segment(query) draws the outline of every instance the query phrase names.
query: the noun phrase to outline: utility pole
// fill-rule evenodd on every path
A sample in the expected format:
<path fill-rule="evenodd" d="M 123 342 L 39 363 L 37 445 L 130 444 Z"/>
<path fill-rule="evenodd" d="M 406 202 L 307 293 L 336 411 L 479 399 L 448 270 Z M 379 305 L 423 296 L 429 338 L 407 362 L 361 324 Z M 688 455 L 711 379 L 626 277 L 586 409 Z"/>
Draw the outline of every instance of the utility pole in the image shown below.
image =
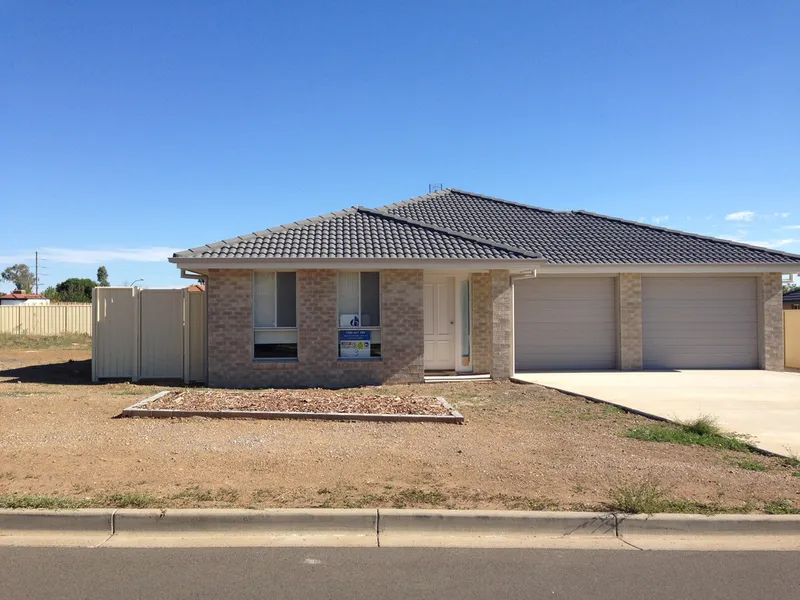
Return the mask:
<path fill-rule="evenodd" d="M 39 264 L 38 249 L 35 254 L 35 292 L 38 296 L 39 290 L 38 291 L 39 284 Z"/>

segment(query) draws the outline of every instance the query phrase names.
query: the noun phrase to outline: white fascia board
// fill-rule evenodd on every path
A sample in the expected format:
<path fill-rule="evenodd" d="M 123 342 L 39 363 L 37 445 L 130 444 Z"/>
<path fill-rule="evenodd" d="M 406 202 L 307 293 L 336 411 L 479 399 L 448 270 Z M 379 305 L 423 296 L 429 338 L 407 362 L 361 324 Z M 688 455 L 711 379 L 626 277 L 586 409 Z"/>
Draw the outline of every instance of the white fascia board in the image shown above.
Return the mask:
<path fill-rule="evenodd" d="M 800 269 L 800 263 L 794 264 L 773 264 L 728 263 L 724 264 L 709 264 L 705 265 L 689 264 L 663 265 L 629 264 L 589 265 L 543 265 L 538 268 L 538 275 L 559 274 L 571 274 L 575 275 L 592 274 L 640 273 L 644 274 L 675 273 L 679 274 L 692 273 L 702 274 L 723 273 L 786 273 Z"/>
<path fill-rule="evenodd" d="M 258 268 L 277 269 L 350 269 L 354 270 L 375 269 L 467 269 L 472 270 L 505 269 L 513 271 L 528 271 L 539 267 L 544 263 L 544 259 L 515 259 L 511 260 L 499 259 L 467 260 L 425 259 L 410 260 L 398 259 L 393 260 L 379 259 L 270 259 L 200 260 L 189 258 L 179 258 L 173 257 L 168 260 L 177 265 L 180 269 L 206 273 L 210 269 L 254 269 Z"/>

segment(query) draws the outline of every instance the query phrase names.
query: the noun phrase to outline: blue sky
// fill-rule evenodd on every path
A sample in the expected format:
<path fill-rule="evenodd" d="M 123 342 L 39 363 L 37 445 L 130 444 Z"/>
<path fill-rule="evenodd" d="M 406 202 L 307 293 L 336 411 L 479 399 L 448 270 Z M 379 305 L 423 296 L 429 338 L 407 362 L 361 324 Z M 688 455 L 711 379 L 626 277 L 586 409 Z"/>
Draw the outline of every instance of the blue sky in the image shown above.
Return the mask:
<path fill-rule="evenodd" d="M 557 209 L 577 208 L 800 252 L 800 2 L 586 0 L 407 2 L 213 2 L 0 0 L 0 266 L 32 259 L 37 248 L 43 257 L 43 285 L 52 285 L 70 276 L 94 277 L 98 265 L 106 264 L 113 285 L 144 278 L 147 287 L 185 285 L 166 257 L 177 250 L 354 205 L 376 206 L 423 194 L 431 182 Z"/>

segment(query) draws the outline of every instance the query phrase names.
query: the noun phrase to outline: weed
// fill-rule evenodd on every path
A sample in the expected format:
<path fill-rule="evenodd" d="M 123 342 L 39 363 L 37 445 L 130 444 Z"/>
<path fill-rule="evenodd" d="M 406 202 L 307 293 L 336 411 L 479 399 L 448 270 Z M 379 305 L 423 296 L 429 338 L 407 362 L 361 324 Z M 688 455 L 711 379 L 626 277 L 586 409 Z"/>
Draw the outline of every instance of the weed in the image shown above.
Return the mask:
<path fill-rule="evenodd" d="M 616 415 L 620 415 L 626 412 L 616 406 L 612 405 L 606 405 L 603 410 L 604 414 L 611 416 Z"/>
<path fill-rule="evenodd" d="M 743 436 L 736 434 L 727 434 L 718 427 L 712 418 L 706 416 L 692 421 L 679 423 L 675 425 L 667 424 L 651 424 L 635 427 L 624 432 L 623 436 L 643 441 L 664 442 L 686 445 L 697 445 L 742 452 L 751 451 L 750 446 L 743 440 Z"/>
<path fill-rule="evenodd" d="M 137 492 L 126 492 L 122 493 L 115 493 L 107 496 L 103 505 L 119 508 L 148 508 L 159 504 L 159 500 L 148 494 Z"/>
<path fill-rule="evenodd" d="M 11 494 L 13 495 L 0 496 L 0 508 L 15 509 L 64 509 L 85 508 L 92 503 L 87 500 L 78 500 L 54 496 L 31 494 Z"/>
<path fill-rule="evenodd" d="M 239 493 L 237 490 L 230 488 L 219 488 L 214 498 L 215 500 L 221 502 L 236 503 L 239 498 Z"/>
<path fill-rule="evenodd" d="M 650 478 L 646 478 L 638 482 L 625 485 L 621 485 L 610 490 L 611 501 L 608 507 L 612 510 L 628 513 L 654 513 L 662 511 L 666 501 L 666 493 L 659 482 Z"/>
<path fill-rule="evenodd" d="M 45 349 L 49 348 L 76 349 L 84 350 L 89 348 L 91 344 L 91 336 L 78 334 L 68 334 L 57 336 L 45 336 L 18 334 L 0 334 L 0 347 L 10 349 Z"/>
<path fill-rule="evenodd" d="M 408 504 L 417 504 L 440 505 L 446 502 L 448 497 L 440 491 L 427 491 L 416 488 L 408 488 L 397 493 L 394 499 L 394 506 L 400 509 Z"/>
<path fill-rule="evenodd" d="M 778 515 L 783 515 L 800 514 L 800 506 L 794 506 L 791 500 L 783 499 L 770 501 L 764 504 L 764 510 L 767 514 Z"/>
<path fill-rule="evenodd" d="M 745 470 L 764 472 L 768 470 L 766 466 L 756 462 L 747 460 L 744 460 L 733 463 L 737 466 Z"/>

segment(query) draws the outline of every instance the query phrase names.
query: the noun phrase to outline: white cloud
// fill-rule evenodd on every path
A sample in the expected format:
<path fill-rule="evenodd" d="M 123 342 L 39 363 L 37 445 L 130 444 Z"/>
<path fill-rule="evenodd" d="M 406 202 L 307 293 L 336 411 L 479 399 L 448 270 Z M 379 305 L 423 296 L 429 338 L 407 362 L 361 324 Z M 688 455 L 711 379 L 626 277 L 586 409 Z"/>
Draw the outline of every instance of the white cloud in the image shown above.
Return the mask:
<path fill-rule="evenodd" d="M 665 222 L 669 220 L 669 215 L 664 215 L 662 216 L 655 216 L 651 218 L 652 223 L 658 225 L 663 222 Z"/>
<path fill-rule="evenodd" d="M 800 225 L 789 225 L 787 226 L 783 226 L 782 229 L 800 229 Z"/>
<path fill-rule="evenodd" d="M 773 213 L 773 216 L 779 218 L 786 218 L 790 216 L 790 213 L 788 212 L 777 212 Z"/>
<path fill-rule="evenodd" d="M 800 239 L 787 238 L 789 239 L 784 239 L 768 241 L 761 241 L 739 240 L 742 243 L 750 245 L 763 247 L 767 248 L 776 249 L 786 246 L 795 244 L 800 243 Z"/>
<path fill-rule="evenodd" d="M 53 262 L 76 264 L 100 264 L 117 261 L 138 262 L 165 262 L 173 253 L 183 250 L 169 247 L 152 246 L 154 247 L 134 248 L 99 249 L 76 249 L 49 247 L 39 248 L 39 255 L 42 260 Z M 0 256 L 0 263 L 31 262 L 34 253 L 31 251 L 25 255 L 7 256 Z"/>
<path fill-rule="evenodd" d="M 752 211 L 741 211 L 728 214 L 724 218 L 729 221 L 752 221 L 756 217 L 756 213 Z"/>

